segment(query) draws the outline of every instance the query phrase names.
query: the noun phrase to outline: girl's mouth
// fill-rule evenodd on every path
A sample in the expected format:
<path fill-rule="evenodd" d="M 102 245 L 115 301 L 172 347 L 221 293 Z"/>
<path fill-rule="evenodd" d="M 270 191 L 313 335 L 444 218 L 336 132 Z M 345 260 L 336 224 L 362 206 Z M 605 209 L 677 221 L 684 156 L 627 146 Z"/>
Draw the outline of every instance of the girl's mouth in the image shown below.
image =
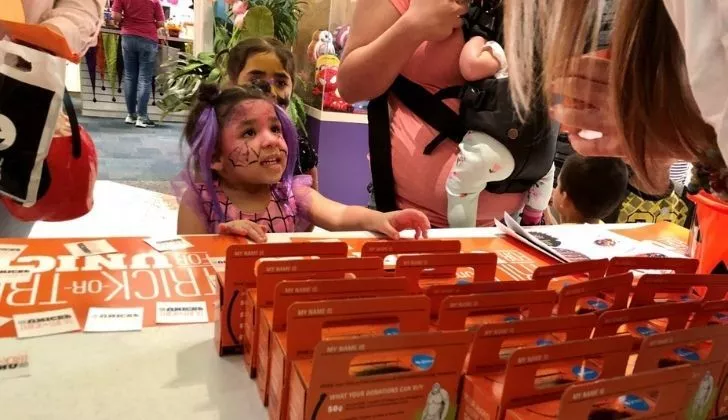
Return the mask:
<path fill-rule="evenodd" d="M 262 167 L 272 167 L 278 165 L 282 165 L 282 158 L 278 156 L 274 156 L 276 157 L 268 157 L 260 159 L 259 162 Z"/>

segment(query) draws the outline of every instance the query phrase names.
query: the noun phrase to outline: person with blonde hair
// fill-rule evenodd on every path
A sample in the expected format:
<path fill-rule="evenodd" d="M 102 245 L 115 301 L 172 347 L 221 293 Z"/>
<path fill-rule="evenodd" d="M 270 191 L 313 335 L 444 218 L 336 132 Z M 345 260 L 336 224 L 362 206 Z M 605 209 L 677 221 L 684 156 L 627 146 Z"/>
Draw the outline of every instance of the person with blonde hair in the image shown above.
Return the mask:
<path fill-rule="evenodd" d="M 543 92 L 550 101 L 550 115 L 561 124 L 575 151 L 583 155 L 620 157 L 628 163 L 646 193 L 659 193 L 666 161 L 682 160 L 693 163 L 692 175 L 687 187 L 698 204 L 696 223 L 700 224 L 691 241 L 691 254 L 700 259 L 699 273 L 728 273 L 728 248 L 720 234 L 728 222 L 728 49 L 728 2 L 721 0 L 663 0 L 615 1 L 612 33 L 606 50 L 596 51 L 601 15 L 606 0 L 505 0 L 504 25 L 505 48 L 509 55 L 510 85 L 512 97 L 523 116 L 527 115 Z"/>
<path fill-rule="evenodd" d="M 703 171 L 720 174 L 725 167 L 723 158 L 728 156 L 728 46 L 725 40 L 728 35 L 728 2 L 720 0 L 660 0 L 616 1 L 612 30 L 608 51 L 594 52 L 605 0 L 556 0 L 552 1 L 506 0 L 504 33 L 509 57 L 512 97 L 526 115 L 541 88 L 551 99 L 551 116 L 562 124 L 574 149 L 582 155 L 618 156 L 626 160 L 648 188 L 658 189 L 656 174 L 649 169 L 657 162 L 672 159 L 697 163 L 695 172 Z M 728 198 L 725 186 L 728 177 L 722 177 L 721 185 L 703 186 L 724 199 Z M 541 72 L 537 72 L 536 55 L 544 58 Z M 579 135 L 585 131 L 598 137 Z"/>

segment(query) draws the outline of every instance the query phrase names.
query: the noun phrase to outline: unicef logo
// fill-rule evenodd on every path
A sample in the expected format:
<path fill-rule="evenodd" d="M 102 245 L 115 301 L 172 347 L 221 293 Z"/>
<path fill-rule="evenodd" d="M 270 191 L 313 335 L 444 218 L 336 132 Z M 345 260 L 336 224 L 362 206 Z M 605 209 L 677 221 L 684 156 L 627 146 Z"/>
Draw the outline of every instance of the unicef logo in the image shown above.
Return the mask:
<path fill-rule="evenodd" d="M 0 114 L 0 151 L 6 150 L 11 147 L 14 143 L 16 139 L 17 133 L 16 128 L 14 124 L 9 118 L 2 114 Z"/>

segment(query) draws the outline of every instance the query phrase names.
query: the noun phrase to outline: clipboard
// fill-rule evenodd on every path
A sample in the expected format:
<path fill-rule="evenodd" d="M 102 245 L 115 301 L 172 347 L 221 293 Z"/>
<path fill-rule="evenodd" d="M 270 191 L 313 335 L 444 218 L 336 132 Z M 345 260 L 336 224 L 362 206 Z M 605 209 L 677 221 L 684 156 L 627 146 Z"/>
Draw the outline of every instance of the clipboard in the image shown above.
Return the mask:
<path fill-rule="evenodd" d="M 42 50 L 75 63 L 79 63 L 81 59 L 80 55 L 73 52 L 63 36 L 46 26 L 38 24 L 27 24 L 23 6 L 21 0 L 3 0 L 3 6 L 0 12 L 0 31 L 4 32 L 15 42 L 25 44 L 31 47 Z"/>

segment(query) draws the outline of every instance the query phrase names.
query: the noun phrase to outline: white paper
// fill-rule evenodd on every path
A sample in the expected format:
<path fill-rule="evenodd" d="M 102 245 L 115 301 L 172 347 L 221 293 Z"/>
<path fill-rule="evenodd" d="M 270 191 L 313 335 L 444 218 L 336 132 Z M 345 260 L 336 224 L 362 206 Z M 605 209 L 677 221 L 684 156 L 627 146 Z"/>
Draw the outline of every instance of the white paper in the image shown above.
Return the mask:
<path fill-rule="evenodd" d="M 18 338 L 25 338 L 51 335 L 75 331 L 80 329 L 78 321 L 72 308 L 67 308 L 63 309 L 23 314 L 13 315 L 16 332 Z"/>
<path fill-rule="evenodd" d="M 208 323 L 207 304 L 203 301 L 196 301 L 194 302 L 157 302 L 156 307 L 156 324 L 175 324 L 198 323 Z"/>
<path fill-rule="evenodd" d="M 121 308 L 92 307 L 89 310 L 84 330 L 86 332 L 110 332 L 133 331 L 140 331 L 143 327 L 143 313 L 144 311 L 142 307 Z"/>
<path fill-rule="evenodd" d="M 0 380 L 30 376 L 30 367 L 28 353 L 24 350 L 19 349 L 8 350 L 0 350 Z"/>
<path fill-rule="evenodd" d="M 22 253 L 27 247 L 27 245 L 11 244 L 0 244 L 0 260 L 12 261 L 22 254 Z"/>
<path fill-rule="evenodd" d="M 0 327 L 1 327 L 8 323 L 12 321 L 12 318 L 8 318 L 6 317 L 0 316 Z"/>
<path fill-rule="evenodd" d="M 659 245 L 659 243 L 652 241 L 646 240 L 638 243 L 637 246 L 626 252 L 621 256 L 630 257 L 640 257 L 663 258 L 687 258 L 687 257 Z M 643 274 L 673 274 L 674 270 L 655 270 L 645 269 L 643 270 L 632 270 L 636 273 Z"/>
<path fill-rule="evenodd" d="M 226 257 L 208 257 L 208 261 L 212 266 L 216 273 L 223 273 L 225 272 L 226 262 Z"/>
<path fill-rule="evenodd" d="M 64 244 L 65 247 L 71 255 L 79 257 L 117 253 L 117 251 L 106 239 L 99 239 L 101 240 L 84 241 Z"/>
<path fill-rule="evenodd" d="M 502 232 L 516 240 L 555 258 L 560 261 L 566 261 L 558 254 L 550 250 L 547 246 L 543 245 L 537 241 L 533 241 L 529 239 L 527 234 L 520 235 L 514 230 L 497 220 L 494 220 L 495 226 Z M 514 220 L 505 212 L 504 217 L 505 222 L 509 224 L 509 220 Z M 516 226 L 519 224 L 514 222 Z"/>
<path fill-rule="evenodd" d="M 33 274 L 32 270 L 28 268 L 16 267 L 0 267 L 0 284 L 5 283 L 10 283 L 29 282 L 32 278 Z"/>
<path fill-rule="evenodd" d="M 575 225 L 568 224 L 552 226 L 537 226 L 524 228 L 508 215 L 504 214 L 507 229 L 512 231 L 516 236 L 520 236 L 533 246 L 562 261 L 571 262 L 615 257 L 621 256 L 638 245 L 637 241 L 609 231 L 605 225 Z"/>
<path fill-rule="evenodd" d="M 167 237 L 149 238 L 145 239 L 145 242 L 158 251 L 163 252 L 174 251 L 178 251 L 194 247 L 191 244 L 183 238 L 178 236 L 173 237 Z"/>

